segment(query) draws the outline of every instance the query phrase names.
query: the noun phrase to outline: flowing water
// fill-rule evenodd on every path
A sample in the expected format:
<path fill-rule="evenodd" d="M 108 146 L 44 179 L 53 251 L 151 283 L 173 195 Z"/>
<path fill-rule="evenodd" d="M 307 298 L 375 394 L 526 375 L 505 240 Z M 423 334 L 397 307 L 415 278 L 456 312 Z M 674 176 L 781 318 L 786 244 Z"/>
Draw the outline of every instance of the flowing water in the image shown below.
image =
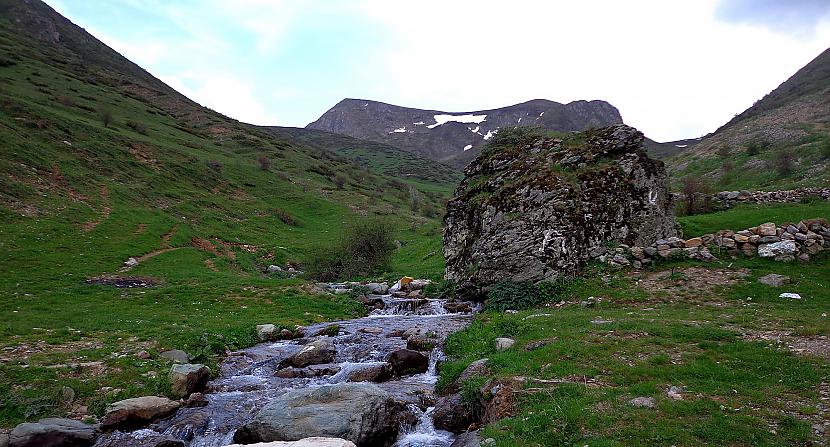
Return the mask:
<path fill-rule="evenodd" d="M 155 423 L 144 429 L 126 433 L 117 431 L 100 437 L 96 445 L 102 447 L 126 445 L 136 446 L 155 445 L 154 440 L 164 438 L 182 440 L 188 447 L 217 447 L 232 444 L 234 432 L 254 417 L 262 406 L 274 398 L 292 389 L 342 382 L 347 380 L 351 372 L 381 364 L 392 351 L 406 347 L 406 341 L 399 337 L 388 337 L 390 332 L 418 328 L 423 332 L 434 332 L 439 340 L 470 323 L 471 314 L 446 313 L 443 300 L 405 299 L 382 296 L 385 307 L 364 318 L 311 325 L 306 328 L 306 335 L 313 335 L 333 323 L 340 324 L 340 334 L 333 338 L 337 351 L 335 362 L 330 365 L 320 365 L 320 369 L 331 369 L 334 374 L 311 378 L 280 378 L 275 375 L 279 362 L 302 348 L 302 339 L 261 344 L 231 354 L 221 364 L 219 377 L 211 382 L 205 395 L 208 401 L 206 406 L 198 408 L 182 408 L 173 416 Z M 429 370 L 425 373 L 399 378 L 377 384 L 404 401 L 419 419 L 415 427 L 404 427 L 395 447 L 448 447 L 453 441 L 453 434 L 435 429 L 432 422 L 432 391 L 437 380 L 436 365 L 443 354 L 439 347 L 430 352 Z"/>

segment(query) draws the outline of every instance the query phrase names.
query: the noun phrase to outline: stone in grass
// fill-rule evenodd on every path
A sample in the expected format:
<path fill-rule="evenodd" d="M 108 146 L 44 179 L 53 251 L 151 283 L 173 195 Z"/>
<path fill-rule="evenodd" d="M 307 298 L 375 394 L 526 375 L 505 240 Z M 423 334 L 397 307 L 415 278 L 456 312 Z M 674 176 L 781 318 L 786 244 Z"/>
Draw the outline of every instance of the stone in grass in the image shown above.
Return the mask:
<path fill-rule="evenodd" d="M 185 352 L 181 350 L 171 350 L 165 351 L 160 353 L 159 356 L 167 359 L 172 361 L 176 363 L 188 363 L 190 359 L 189 360 L 189 355 Z"/>
<path fill-rule="evenodd" d="M 769 274 L 759 278 L 759 283 L 767 285 L 773 287 L 780 287 L 790 282 L 790 278 L 788 276 L 777 274 Z"/>
<path fill-rule="evenodd" d="M 510 348 L 515 344 L 515 340 L 510 338 L 497 338 L 495 341 L 495 346 L 497 351 L 501 351 L 506 350 Z"/>
<path fill-rule="evenodd" d="M 8 436 L 8 446 L 13 447 L 50 447 L 73 446 L 84 446 L 91 445 L 97 436 L 98 430 L 97 426 L 89 425 L 75 420 L 55 418 L 46 418 L 34 423 L 23 423 L 15 427 Z"/>
<path fill-rule="evenodd" d="M 779 298 L 793 299 L 797 299 L 799 300 L 803 298 L 798 294 L 796 293 L 783 293 L 779 295 Z"/>
<path fill-rule="evenodd" d="M 630 400 L 629 399 L 629 404 L 636 407 L 645 408 L 656 408 L 656 400 L 652 397 L 636 397 Z"/>

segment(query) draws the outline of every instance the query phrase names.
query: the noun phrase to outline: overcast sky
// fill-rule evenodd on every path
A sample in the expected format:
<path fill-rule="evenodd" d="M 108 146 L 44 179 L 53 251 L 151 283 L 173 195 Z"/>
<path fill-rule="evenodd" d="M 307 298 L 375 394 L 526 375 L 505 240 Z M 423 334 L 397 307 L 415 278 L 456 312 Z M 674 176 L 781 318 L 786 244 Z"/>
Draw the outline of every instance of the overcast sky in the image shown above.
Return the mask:
<path fill-rule="evenodd" d="M 604 99 L 619 108 L 624 120 L 658 141 L 697 137 L 712 131 L 781 83 L 830 45 L 830 0 L 630 0 L 536 0 L 425 0 L 413 1 L 373 0 L 45 0 L 55 9 L 168 84 L 200 103 L 239 120 L 257 124 L 305 126 L 344 97 L 371 99 L 404 106 L 460 112 L 499 107 L 537 98 L 566 102 L 581 99 Z"/>

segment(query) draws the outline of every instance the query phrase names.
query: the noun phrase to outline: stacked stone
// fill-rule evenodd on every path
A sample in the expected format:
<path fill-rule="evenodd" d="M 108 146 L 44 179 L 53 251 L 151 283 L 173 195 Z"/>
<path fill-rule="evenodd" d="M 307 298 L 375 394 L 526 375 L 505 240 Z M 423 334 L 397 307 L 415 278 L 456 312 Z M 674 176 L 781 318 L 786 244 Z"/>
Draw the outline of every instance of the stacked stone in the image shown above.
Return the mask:
<path fill-rule="evenodd" d="M 790 190 L 770 191 L 749 191 L 745 190 L 737 191 L 723 191 L 709 196 L 699 193 L 695 196 L 698 203 L 702 203 L 708 198 L 715 204 L 717 209 L 730 208 L 738 204 L 749 203 L 765 204 L 768 203 L 798 203 L 813 197 L 830 201 L 830 188 L 808 187 Z M 672 193 L 672 200 L 676 203 L 685 201 L 685 195 L 681 193 Z"/>
<path fill-rule="evenodd" d="M 590 254 L 592 258 L 616 267 L 632 266 L 638 269 L 651 264 L 657 260 L 682 257 L 707 261 L 716 259 L 709 249 L 734 255 L 758 256 L 786 262 L 797 260 L 808 262 L 811 256 L 817 254 L 826 248 L 830 248 L 830 225 L 825 219 L 810 219 L 793 224 L 789 223 L 779 226 L 773 223 L 767 223 L 741 231 L 722 230 L 715 233 L 685 240 L 675 237 L 659 240 L 647 247 L 620 245 L 612 249 L 600 247 L 593 249 Z"/>

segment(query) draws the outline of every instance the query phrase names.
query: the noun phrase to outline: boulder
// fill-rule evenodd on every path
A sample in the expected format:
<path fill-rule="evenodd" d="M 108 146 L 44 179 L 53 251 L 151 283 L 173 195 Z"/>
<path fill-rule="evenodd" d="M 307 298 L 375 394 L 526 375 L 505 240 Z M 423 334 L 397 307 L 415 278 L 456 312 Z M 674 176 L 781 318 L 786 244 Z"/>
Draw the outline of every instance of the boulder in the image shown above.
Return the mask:
<path fill-rule="evenodd" d="M 210 369 L 201 364 L 178 364 L 171 367 L 169 375 L 172 391 L 175 396 L 183 398 L 188 396 L 193 393 L 204 391 L 210 376 Z"/>
<path fill-rule="evenodd" d="M 783 241 L 760 245 L 758 248 L 758 254 L 760 257 L 771 258 L 769 257 L 775 258 L 781 256 L 795 256 L 798 252 L 798 247 L 795 241 L 784 240 L 786 241 Z"/>
<path fill-rule="evenodd" d="M 437 343 L 436 339 L 426 334 L 420 334 L 412 336 L 407 339 L 407 349 L 418 351 L 430 351 L 436 347 Z"/>
<path fill-rule="evenodd" d="M 448 396 L 440 397 L 436 402 L 433 412 L 434 425 L 436 429 L 449 431 L 455 433 L 460 433 L 466 431 L 471 424 L 478 422 L 477 416 L 479 413 L 474 406 L 463 402 L 461 395 L 456 393 Z"/>
<path fill-rule="evenodd" d="M 481 436 L 479 435 L 478 431 L 474 431 L 461 434 L 454 440 L 450 447 L 480 447 L 482 442 Z"/>
<path fill-rule="evenodd" d="M 397 436 L 402 422 L 411 422 L 414 417 L 408 411 L 405 404 L 377 386 L 369 383 L 340 383 L 332 385 L 291 390 L 266 404 L 253 420 L 238 430 L 234 436 L 234 442 L 244 443 L 299 440 L 311 436 L 343 438 L 359 445 L 386 446 L 391 445 Z"/>
<path fill-rule="evenodd" d="M 777 274 L 769 274 L 764 276 L 763 276 L 758 279 L 759 283 L 767 285 L 773 287 L 780 287 L 790 282 L 790 278 L 786 276 Z"/>
<path fill-rule="evenodd" d="M 656 408 L 656 400 L 652 397 L 636 397 L 629 400 L 629 404 L 636 407 L 647 408 Z"/>
<path fill-rule="evenodd" d="M 357 368 L 348 373 L 347 381 L 352 382 L 382 382 L 390 379 L 393 375 L 391 365 L 387 363 L 377 363 Z"/>
<path fill-rule="evenodd" d="M 388 357 L 387 361 L 391 365 L 394 376 L 401 376 L 413 374 L 424 373 L 428 370 L 429 364 L 429 358 L 423 354 L 419 352 L 407 349 L 401 349 L 391 353 Z"/>
<path fill-rule="evenodd" d="M 189 363 L 190 359 L 189 355 L 185 352 L 181 350 L 171 350 L 165 351 L 160 353 L 159 356 L 163 358 L 167 359 L 176 363 Z"/>
<path fill-rule="evenodd" d="M 70 419 L 52 418 L 46 418 L 33 423 L 23 423 L 16 426 L 9 435 L 8 442 L 9 447 L 84 447 L 93 445 L 98 433 L 98 427 Z"/>
<path fill-rule="evenodd" d="M 386 295 L 389 291 L 389 286 L 385 283 L 368 283 L 366 286 L 372 294 L 381 295 Z"/>
<path fill-rule="evenodd" d="M 276 265 L 269 265 L 267 268 L 267 273 L 271 274 L 279 272 L 282 272 L 283 270 L 280 266 Z"/>
<path fill-rule="evenodd" d="M 331 338 L 327 336 L 319 337 L 311 342 L 303 346 L 301 350 L 282 361 L 279 365 L 280 368 L 289 367 L 302 368 L 309 365 L 329 363 L 333 362 L 336 354 L 336 348 Z"/>
<path fill-rule="evenodd" d="M 95 444 L 95 447 L 185 447 L 185 442 L 168 434 L 163 434 L 147 431 L 138 436 L 134 436 L 128 433 L 122 433 L 118 432 Z"/>
<path fill-rule="evenodd" d="M 163 397 L 151 396 L 143 396 L 145 397 L 133 398 L 116 402 L 107 406 L 104 417 L 101 422 L 101 426 L 106 429 L 117 428 L 136 428 L 158 419 L 165 417 L 175 412 L 180 407 L 180 403 Z"/>
<path fill-rule="evenodd" d="M 496 338 L 495 342 L 495 346 L 497 351 L 501 351 L 506 350 L 510 348 L 515 344 L 515 340 L 510 338 Z"/>
<path fill-rule="evenodd" d="M 309 437 L 296 441 L 278 441 L 263 443 L 249 444 L 245 445 L 239 444 L 234 444 L 226 447 L 356 447 L 354 443 L 350 441 L 338 438 Z"/>
<path fill-rule="evenodd" d="M 517 139 L 509 146 L 484 151 L 465 169 L 465 176 L 448 205 L 444 230 L 445 279 L 455 281 L 463 298 L 482 299 L 490 286 L 504 280 L 537 282 L 553 280 L 578 273 L 590 259 L 596 248 L 612 243 L 646 247 L 658 240 L 674 237 L 678 233 L 668 189 L 668 177 L 662 162 L 650 159 L 645 153 L 642 133 L 624 124 L 567 135 L 564 139 L 535 136 Z M 575 156 L 580 160 L 576 166 L 571 162 Z"/>

